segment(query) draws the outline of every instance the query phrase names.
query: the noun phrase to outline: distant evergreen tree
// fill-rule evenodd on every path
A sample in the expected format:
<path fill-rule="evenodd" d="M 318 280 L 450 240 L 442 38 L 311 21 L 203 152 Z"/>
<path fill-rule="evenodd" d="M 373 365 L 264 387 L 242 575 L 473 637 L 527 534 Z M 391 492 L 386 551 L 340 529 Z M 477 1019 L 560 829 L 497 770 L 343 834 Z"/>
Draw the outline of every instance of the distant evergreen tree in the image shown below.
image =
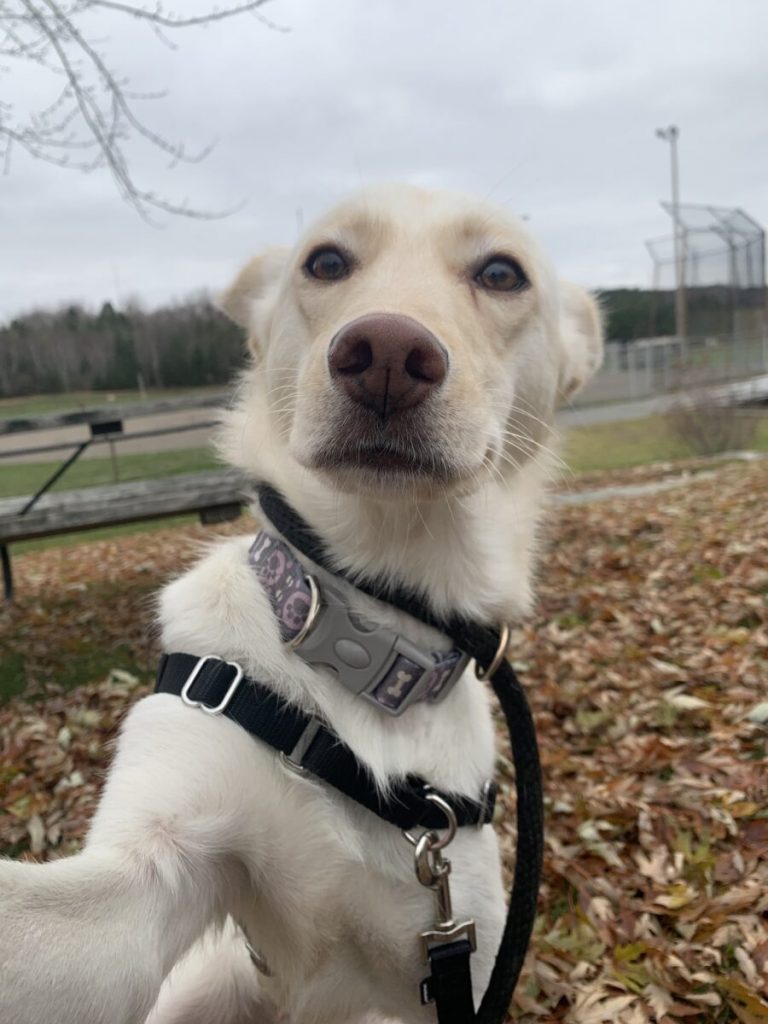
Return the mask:
<path fill-rule="evenodd" d="M 65 311 L 63 319 L 66 330 L 71 333 L 77 333 L 80 327 L 81 311 L 77 306 L 70 306 Z"/>
<path fill-rule="evenodd" d="M 174 334 L 165 340 L 160 360 L 160 371 L 163 387 L 178 387 L 193 386 L 200 381 L 194 381 L 194 373 L 190 370 L 188 348 L 184 337 Z"/>
<path fill-rule="evenodd" d="M 606 335 L 607 339 L 627 342 L 641 338 L 674 335 L 674 294 L 667 291 L 650 291 L 638 289 L 614 289 L 598 292 L 605 317 Z"/>
<path fill-rule="evenodd" d="M 133 338 L 129 333 L 119 333 L 114 337 L 112 359 L 102 386 L 108 389 L 129 389 L 135 387 L 139 370 Z"/>
<path fill-rule="evenodd" d="M 126 315 L 114 309 L 110 302 L 105 302 L 97 318 L 98 325 L 111 340 L 111 356 L 104 372 L 94 383 L 96 387 L 103 389 L 130 389 L 136 387 L 137 376 L 140 370 L 140 366 L 136 353 L 132 323 Z"/>

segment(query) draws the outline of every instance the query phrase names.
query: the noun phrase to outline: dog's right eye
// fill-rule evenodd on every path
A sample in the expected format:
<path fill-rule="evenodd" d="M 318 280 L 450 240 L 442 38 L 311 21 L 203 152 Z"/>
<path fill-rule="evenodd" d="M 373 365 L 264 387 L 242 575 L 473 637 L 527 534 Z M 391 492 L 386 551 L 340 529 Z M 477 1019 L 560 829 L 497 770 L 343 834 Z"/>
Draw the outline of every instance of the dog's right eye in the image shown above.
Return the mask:
<path fill-rule="evenodd" d="M 351 269 L 348 261 L 338 249 L 331 247 L 324 247 L 312 251 L 305 264 L 305 269 L 309 275 L 320 280 L 329 281 L 339 280 L 347 275 Z"/>

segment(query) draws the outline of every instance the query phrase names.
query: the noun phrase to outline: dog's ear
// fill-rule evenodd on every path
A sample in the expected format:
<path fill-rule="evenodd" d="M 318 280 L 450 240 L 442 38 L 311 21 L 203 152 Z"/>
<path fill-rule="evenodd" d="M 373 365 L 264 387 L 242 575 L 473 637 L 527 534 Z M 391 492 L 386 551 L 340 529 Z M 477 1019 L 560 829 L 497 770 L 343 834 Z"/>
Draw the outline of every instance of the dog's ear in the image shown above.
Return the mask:
<path fill-rule="evenodd" d="M 559 388 L 560 401 L 566 400 L 587 383 L 600 366 L 603 356 L 603 326 L 601 312 L 597 301 L 583 288 L 569 282 L 560 282 L 560 300 L 561 304 L 560 325 L 561 358 Z"/>
<path fill-rule="evenodd" d="M 248 332 L 248 344 L 255 355 L 259 352 L 259 336 L 263 322 L 263 315 L 270 297 L 274 292 L 288 259 L 290 251 L 287 247 L 273 247 L 250 260 L 241 270 L 233 282 L 216 300 L 216 304 L 223 313 Z"/>

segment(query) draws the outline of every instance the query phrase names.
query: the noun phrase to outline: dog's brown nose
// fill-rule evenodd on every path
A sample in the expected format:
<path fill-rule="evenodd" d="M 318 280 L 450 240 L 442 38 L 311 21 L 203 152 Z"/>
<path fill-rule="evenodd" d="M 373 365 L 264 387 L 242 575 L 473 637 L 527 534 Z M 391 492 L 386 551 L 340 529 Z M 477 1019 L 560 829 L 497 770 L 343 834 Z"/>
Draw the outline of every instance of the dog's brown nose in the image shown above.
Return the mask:
<path fill-rule="evenodd" d="M 346 392 L 352 400 L 377 412 L 383 419 L 420 403 L 442 384 L 448 372 L 448 357 L 445 349 L 433 334 L 415 320 L 405 315 L 380 313 L 363 316 L 349 323 L 334 336 L 329 347 L 328 360 L 331 376 Z"/>

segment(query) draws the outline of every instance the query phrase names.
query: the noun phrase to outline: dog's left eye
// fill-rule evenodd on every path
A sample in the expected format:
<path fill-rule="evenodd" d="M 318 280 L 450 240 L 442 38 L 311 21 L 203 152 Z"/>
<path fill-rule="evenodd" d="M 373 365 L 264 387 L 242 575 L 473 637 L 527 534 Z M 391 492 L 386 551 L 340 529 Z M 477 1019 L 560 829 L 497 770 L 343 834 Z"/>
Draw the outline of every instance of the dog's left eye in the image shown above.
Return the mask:
<path fill-rule="evenodd" d="M 337 249 L 333 247 L 325 247 L 314 250 L 310 255 L 305 264 L 305 269 L 309 275 L 320 280 L 329 281 L 337 280 L 346 276 L 350 270 L 350 264 L 343 254 Z"/>
<path fill-rule="evenodd" d="M 486 262 L 475 275 L 474 279 L 476 283 L 487 290 L 500 291 L 515 291 L 524 288 L 528 283 L 528 279 L 519 264 L 509 258 L 496 256 Z"/>

